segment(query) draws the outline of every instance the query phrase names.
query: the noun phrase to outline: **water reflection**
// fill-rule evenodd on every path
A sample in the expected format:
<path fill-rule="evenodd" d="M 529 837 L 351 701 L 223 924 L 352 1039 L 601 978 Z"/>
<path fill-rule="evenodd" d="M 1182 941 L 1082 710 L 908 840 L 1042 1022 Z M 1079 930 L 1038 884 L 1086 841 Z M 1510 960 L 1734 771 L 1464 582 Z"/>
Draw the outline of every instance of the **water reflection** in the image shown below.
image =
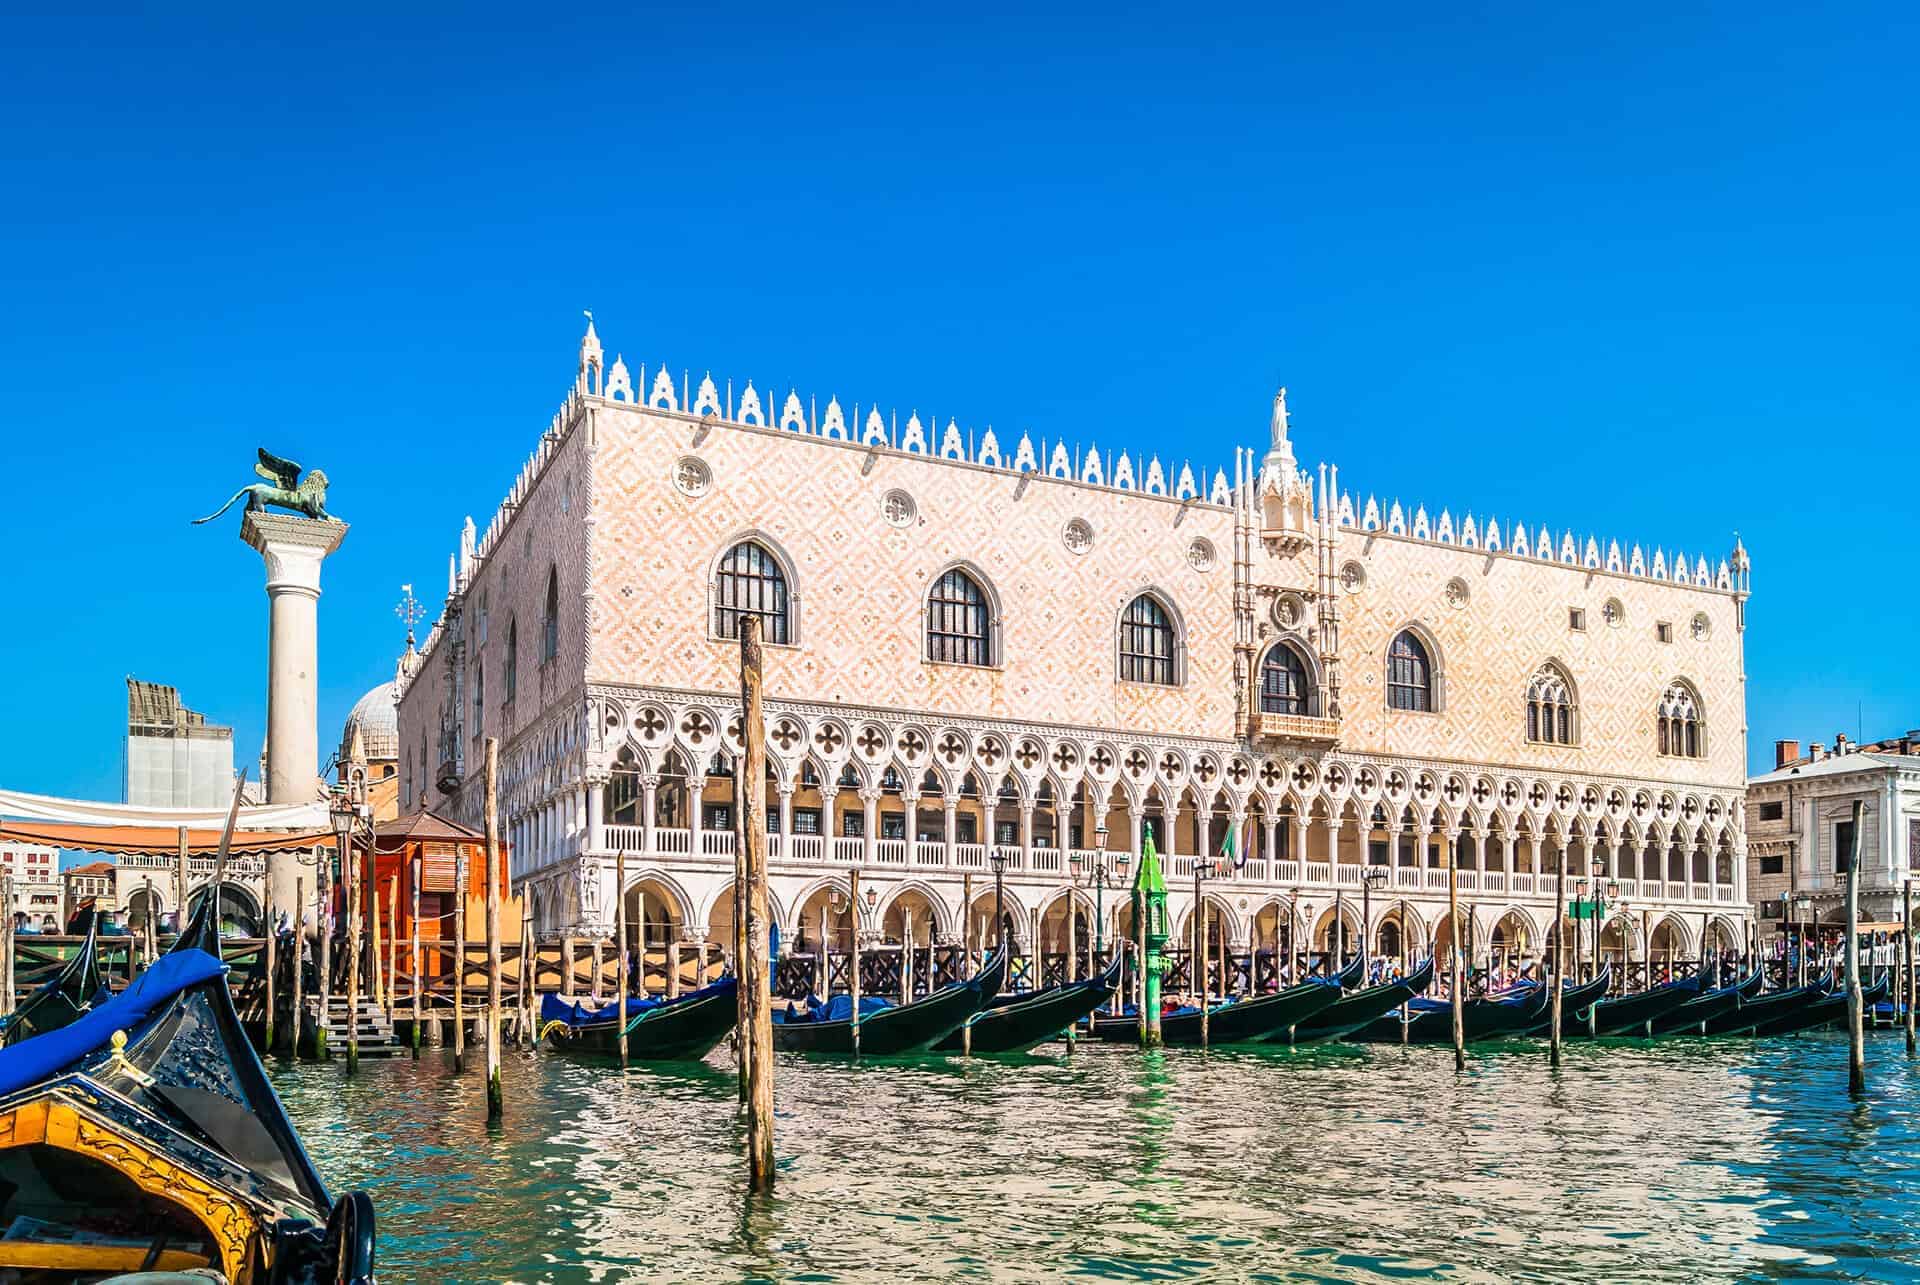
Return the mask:
<path fill-rule="evenodd" d="M 676 1280 L 1055 1280 L 1068 1275 L 1130 1280 L 1588 1277 L 1675 1281 L 1763 1276 L 1912 1278 L 1920 1247 L 1910 1216 L 1920 1169 L 1915 1072 L 1896 1039 L 1871 1044 L 1872 1098 L 1860 1105 L 1846 1099 L 1843 1041 L 1806 1037 L 1785 1041 L 1572 1045 L 1557 1076 L 1534 1042 L 1474 1051 L 1464 1076 L 1453 1073 L 1450 1050 L 1391 1046 L 1152 1052 L 1095 1046 L 1014 1059 L 779 1062 L 775 1073 L 780 1184 L 771 1197 L 745 1196 L 741 1122 L 731 1066 L 629 1070 L 514 1052 L 506 1060 L 507 1118 L 487 1127 L 481 1074 L 453 1075 L 443 1055 L 364 1067 L 352 1081 L 334 1067 L 279 1067 L 281 1090 L 333 1186 L 369 1185 L 378 1201 L 387 1279 L 594 1281 L 644 1274 Z"/>

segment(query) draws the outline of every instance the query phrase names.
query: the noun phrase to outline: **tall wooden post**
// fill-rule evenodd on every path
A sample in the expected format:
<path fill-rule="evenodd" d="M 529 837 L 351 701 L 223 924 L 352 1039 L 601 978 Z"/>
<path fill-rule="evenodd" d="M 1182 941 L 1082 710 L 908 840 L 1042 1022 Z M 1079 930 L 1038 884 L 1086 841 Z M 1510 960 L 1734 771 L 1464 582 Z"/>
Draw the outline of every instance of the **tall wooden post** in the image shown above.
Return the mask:
<path fill-rule="evenodd" d="M 1553 959 L 1548 981 L 1552 988 L 1550 998 L 1550 1064 L 1554 1069 L 1561 1066 L 1563 980 L 1565 973 L 1566 942 L 1565 937 L 1565 880 L 1566 854 L 1563 848 L 1555 854 L 1556 865 L 1555 880 L 1555 915 L 1552 929 Z"/>
<path fill-rule="evenodd" d="M 293 961 L 292 1010 L 292 1052 L 296 1061 L 300 1055 L 300 1042 L 302 1037 L 304 1001 L 304 877 L 295 877 L 295 909 L 292 941 Z"/>
<path fill-rule="evenodd" d="M 157 944 L 156 940 L 157 924 L 152 879 L 150 875 L 144 878 L 145 910 L 143 932 L 146 966 L 151 966 L 157 955 Z M 218 907 L 217 902 L 214 908 L 214 926 L 216 941 L 218 940 Z M 8 899 L 8 911 L 12 911 L 12 901 Z M 219 893 L 216 887 L 214 893 Z"/>
<path fill-rule="evenodd" d="M 531 1048 L 534 1042 L 533 1018 L 534 973 L 537 966 L 538 947 L 533 935 L 532 923 L 525 913 L 525 903 L 523 899 L 521 912 L 520 955 L 516 992 L 517 1008 L 515 1020 L 519 1042 L 525 1047 Z"/>
<path fill-rule="evenodd" d="M 0 929 L 0 1016 L 13 1013 L 15 1002 L 15 948 L 13 878 L 10 872 L 0 873 Z M 148 912 L 151 917 L 151 901 Z"/>
<path fill-rule="evenodd" d="M 273 898 L 273 886 L 270 880 L 267 885 L 264 913 L 266 924 L 263 947 L 265 959 L 265 1022 L 263 1036 L 263 1052 L 271 1053 L 274 1047 L 276 984 L 275 972 L 277 961 L 277 927 L 275 919 L 276 908 Z"/>
<path fill-rule="evenodd" d="M 452 972 L 452 1003 L 454 1064 L 456 1073 L 464 1069 L 465 1053 L 465 1016 L 464 995 L 467 966 L 467 913 L 469 886 L 466 843 L 460 841 L 456 844 L 455 909 L 455 957 Z"/>
<path fill-rule="evenodd" d="M 499 871 L 499 838 L 497 802 L 498 741 L 491 737 L 486 739 L 483 794 L 484 821 L 488 1000 L 486 1046 L 487 1088 L 487 1114 L 489 1120 L 500 1119 L 503 1113 L 501 1074 L 502 1009 L 501 894 Z"/>
<path fill-rule="evenodd" d="M 372 983 L 370 995 L 374 1003 L 390 1016 L 391 1009 L 388 997 L 382 951 L 381 903 L 381 888 L 376 857 L 372 850 L 371 832 L 362 876 L 367 891 L 366 904 L 370 935 L 369 965 Z"/>
<path fill-rule="evenodd" d="M 971 887 L 972 877 L 970 873 L 963 873 L 962 950 L 962 963 L 960 971 L 962 979 L 972 976 L 972 955 L 971 944 L 973 911 Z M 961 1030 L 962 1053 L 963 1059 L 971 1059 L 971 1023 L 966 1023 Z"/>
<path fill-rule="evenodd" d="M 1851 808 L 1852 832 L 1846 883 L 1846 938 L 1844 949 L 1849 1045 L 1849 1093 L 1858 1098 L 1865 1093 L 1863 1000 L 1860 977 L 1858 950 L 1858 900 L 1861 835 L 1864 824 L 1864 802 L 1855 799 Z"/>
<path fill-rule="evenodd" d="M 856 866 L 849 872 L 849 915 L 851 930 L 850 998 L 851 1002 L 850 1029 L 853 1055 L 858 1058 L 860 1051 L 860 991 L 859 892 L 859 871 Z"/>
<path fill-rule="evenodd" d="M 1456 1071 L 1463 1071 L 1465 1067 L 1464 1044 L 1464 1009 L 1461 931 L 1457 876 L 1458 868 L 1458 837 L 1449 842 L 1448 882 L 1450 957 L 1450 993 L 1451 1031 Z"/>
<path fill-rule="evenodd" d="M 411 887 L 409 954 L 411 982 L 411 1015 L 412 1021 L 411 1056 L 418 1061 L 422 1040 L 422 995 L 425 979 L 425 971 L 422 965 L 420 944 L 421 880 L 423 857 L 416 855 L 408 868 Z"/>
<path fill-rule="evenodd" d="M 1201 876 L 1201 854 L 1197 853 L 1193 858 L 1193 870 L 1195 905 L 1192 917 L 1193 930 L 1190 972 L 1199 996 L 1201 1046 L 1204 1050 L 1210 1046 L 1210 1030 L 1208 999 L 1206 905 L 1203 899 Z"/>
<path fill-rule="evenodd" d="M 350 1075 L 357 1071 L 362 928 L 360 907 L 363 881 L 352 851 L 352 838 L 350 833 L 343 842 L 342 872 L 347 900 L 348 970 L 348 1019 L 349 1029 L 347 1071 Z M 219 894 L 216 887 L 211 894 Z"/>
<path fill-rule="evenodd" d="M 317 980 L 319 1012 L 314 1039 L 314 1057 L 319 1060 L 329 1057 L 326 1020 L 331 1000 L 331 943 L 333 922 L 332 905 L 333 891 L 329 861 L 323 854 L 316 864 L 317 928 L 318 933 Z M 343 871 L 345 867 L 344 843 L 336 842 L 335 854 Z"/>
<path fill-rule="evenodd" d="M 616 897 L 615 920 L 616 944 L 616 970 L 617 1038 L 619 1062 L 623 1069 L 628 1065 L 628 1049 L 626 1031 L 626 1013 L 630 984 L 629 970 L 628 933 L 626 914 L 625 845 L 616 846 Z"/>
<path fill-rule="evenodd" d="M 176 871 L 175 876 L 176 887 L 175 891 L 176 921 L 177 931 L 184 931 L 186 924 L 186 910 L 189 887 L 189 839 L 187 827 L 183 826 L 177 829 Z"/>
<path fill-rule="evenodd" d="M 745 924 L 738 953 L 741 992 L 747 999 L 738 1038 L 745 1050 L 749 1083 L 747 1133 L 750 1189 L 761 1192 L 771 1191 L 774 1179 L 772 1049 L 768 901 L 767 893 L 765 720 L 762 697 L 762 665 L 758 618 L 747 614 L 740 619 L 743 710 L 742 790 L 739 805 L 742 821 Z"/>
<path fill-rule="evenodd" d="M 591 942 L 591 997 L 597 1006 L 602 994 L 603 949 L 601 938 L 597 934 Z"/>
<path fill-rule="evenodd" d="M 386 1009 L 389 1023 L 391 1023 L 397 1001 L 396 993 L 398 981 L 397 963 L 398 952 L 398 875 L 397 870 L 394 879 L 388 883 L 386 932 L 387 948 L 385 977 Z"/>
<path fill-rule="evenodd" d="M 734 938 L 732 951 L 738 985 L 736 989 L 736 1022 L 734 1040 L 739 1101 L 743 1110 L 750 1109 L 750 1049 L 747 1036 L 751 1015 L 751 1000 L 745 984 L 745 957 L 746 853 L 747 831 L 744 738 L 743 731 L 743 753 L 734 763 L 734 877 L 730 893 Z M 743 696 L 746 683 L 746 629 L 743 619 L 741 627 L 741 657 Z M 678 983 L 676 964 L 668 985 L 674 989 Z M 696 988 L 705 982 L 703 974 L 696 982 Z M 764 794 L 764 776 L 760 788 Z"/>
<path fill-rule="evenodd" d="M 1912 878 L 1905 880 L 1902 945 L 1904 1005 L 1904 1021 L 1907 1053 L 1910 1058 L 1916 1055 L 1915 980 L 1914 968 Z"/>

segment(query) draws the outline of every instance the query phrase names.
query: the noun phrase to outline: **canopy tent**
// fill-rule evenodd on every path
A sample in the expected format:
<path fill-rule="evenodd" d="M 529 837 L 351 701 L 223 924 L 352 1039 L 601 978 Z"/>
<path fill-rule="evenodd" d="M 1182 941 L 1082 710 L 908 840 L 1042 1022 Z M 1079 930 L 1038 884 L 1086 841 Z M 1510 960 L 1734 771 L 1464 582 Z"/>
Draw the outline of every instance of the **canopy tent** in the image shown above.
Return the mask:
<path fill-rule="evenodd" d="M 33 821 L 98 826 L 162 827 L 173 833 L 180 826 L 213 828 L 216 832 L 226 823 L 229 808 L 159 808 L 71 799 L 0 789 L 0 816 Z M 324 799 L 309 803 L 241 807 L 236 824 L 239 829 L 270 830 L 325 830 L 330 828 L 329 804 Z"/>
<path fill-rule="evenodd" d="M 180 826 L 63 824 L 59 823 L 0 821 L 0 843 L 15 843 L 118 855 L 175 857 L 179 852 Z M 331 829 L 288 833 L 236 830 L 229 848 L 229 855 L 260 855 L 272 852 L 310 849 L 322 843 L 331 845 L 336 841 Z M 187 829 L 189 856 L 212 857 L 218 854 L 222 832 L 217 829 Z"/>

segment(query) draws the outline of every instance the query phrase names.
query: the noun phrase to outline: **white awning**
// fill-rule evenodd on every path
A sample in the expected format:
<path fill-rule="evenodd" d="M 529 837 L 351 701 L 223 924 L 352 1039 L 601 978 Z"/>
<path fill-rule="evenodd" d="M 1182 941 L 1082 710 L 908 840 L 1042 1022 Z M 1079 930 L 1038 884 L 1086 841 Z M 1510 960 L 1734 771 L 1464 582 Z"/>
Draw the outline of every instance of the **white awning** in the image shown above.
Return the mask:
<path fill-rule="evenodd" d="M 158 808 L 62 798 L 0 789 L 0 816 L 23 819 L 78 824 L 163 827 L 224 828 L 229 808 Z M 329 806 L 324 799 L 309 803 L 240 807 L 236 827 L 248 830 L 318 830 L 330 827 Z"/>

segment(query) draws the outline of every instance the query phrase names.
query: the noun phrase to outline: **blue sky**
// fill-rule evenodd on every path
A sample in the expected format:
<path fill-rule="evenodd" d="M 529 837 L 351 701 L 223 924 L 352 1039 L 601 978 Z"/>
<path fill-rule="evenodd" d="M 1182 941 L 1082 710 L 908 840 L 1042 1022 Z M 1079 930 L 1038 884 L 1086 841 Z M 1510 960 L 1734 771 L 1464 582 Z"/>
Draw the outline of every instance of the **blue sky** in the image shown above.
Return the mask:
<path fill-rule="evenodd" d="M 1287 382 L 1302 461 L 1335 460 L 1356 490 L 1719 556 L 1740 530 L 1756 565 L 1747 641 L 1752 762 L 1766 762 L 1771 740 L 1920 726 L 1908 553 L 1916 492 L 1917 126 L 1911 67 L 1920 21 L 1911 5 L 1817 10 L 1748 5 L 1615 7 L 1593 18 L 1543 7 L 1326 6 L 1156 13 L 967 11 L 948 26 L 903 13 L 665 10 L 591 23 L 575 13 L 232 11 L 10 18 L 0 65 L 0 374 L 8 625 L 0 633 L 10 735 L 0 739 L 0 784 L 117 799 L 126 674 L 178 684 L 195 707 L 235 726 L 243 762 L 263 740 L 266 615 L 260 567 L 234 529 L 188 526 L 245 481 L 256 444 L 328 472 L 352 535 L 329 564 L 322 613 L 324 742 L 359 692 L 389 676 L 402 634 L 391 607 L 406 580 L 436 605 L 461 518 L 489 514 L 570 381 L 582 307 L 594 309 L 610 354 L 997 427 L 1225 466 L 1233 444 L 1261 442 L 1273 385 Z"/>

